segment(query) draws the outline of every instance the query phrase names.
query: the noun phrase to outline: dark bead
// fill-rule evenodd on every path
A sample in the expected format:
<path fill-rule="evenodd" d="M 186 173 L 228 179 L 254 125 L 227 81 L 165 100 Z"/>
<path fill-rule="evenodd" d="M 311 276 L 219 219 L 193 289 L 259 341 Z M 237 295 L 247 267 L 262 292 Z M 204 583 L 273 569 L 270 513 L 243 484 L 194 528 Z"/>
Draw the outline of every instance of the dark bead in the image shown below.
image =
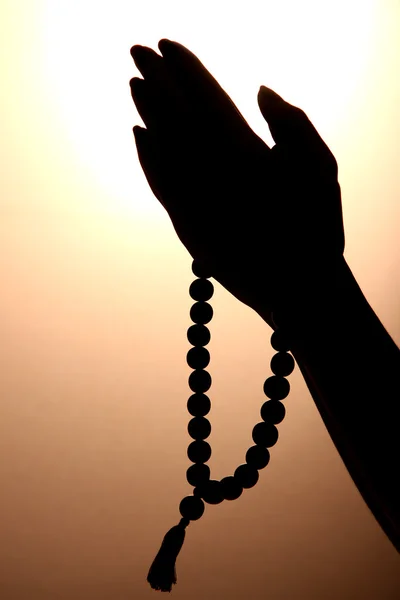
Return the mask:
<path fill-rule="evenodd" d="M 206 346 L 209 342 L 211 337 L 209 329 L 205 325 L 199 324 L 194 325 L 190 326 L 187 332 L 187 337 L 189 342 L 194 346 Z"/>
<path fill-rule="evenodd" d="M 252 437 L 255 444 L 265 447 L 270 447 L 276 444 L 278 437 L 278 431 L 275 425 L 268 423 L 264 422 L 260 422 L 254 426 L 252 433 Z"/>
<path fill-rule="evenodd" d="M 208 279 L 212 276 L 209 270 L 206 265 L 205 265 L 199 261 L 194 260 L 192 263 L 192 271 L 195 276 L 200 278 L 204 278 Z"/>
<path fill-rule="evenodd" d="M 221 485 L 219 481 L 215 480 L 210 480 L 200 487 L 201 496 L 206 503 L 211 504 L 218 504 L 222 502 L 224 498 Z"/>
<path fill-rule="evenodd" d="M 193 521 L 199 519 L 203 515 L 205 507 L 204 503 L 201 498 L 196 497 L 192 496 L 186 496 L 180 503 L 179 510 L 182 517 Z"/>
<path fill-rule="evenodd" d="M 206 392 L 210 388 L 212 380 L 210 375 L 207 371 L 201 370 L 194 370 L 189 377 L 188 382 L 189 380 L 189 386 L 192 391 L 200 394 Z"/>
<path fill-rule="evenodd" d="M 204 463 L 208 461 L 211 456 L 211 446 L 206 442 L 202 440 L 196 440 L 189 444 L 187 452 L 188 458 L 194 463 Z"/>
<path fill-rule="evenodd" d="M 207 349 L 201 346 L 195 346 L 188 351 L 187 356 L 187 362 L 190 367 L 194 369 L 203 369 L 207 367 L 210 361 L 210 355 Z"/>
<path fill-rule="evenodd" d="M 197 301 L 206 301 L 210 299 L 213 295 L 214 291 L 214 287 L 212 283 L 206 279 L 198 279 L 194 280 L 190 286 L 189 291 L 191 298 Z"/>
<path fill-rule="evenodd" d="M 285 352 L 289 351 L 290 350 L 289 345 L 289 343 L 287 339 L 280 329 L 278 329 L 272 334 L 271 339 L 271 344 L 274 349 L 278 351 Z"/>
<path fill-rule="evenodd" d="M 295 364 L 294 360 L 291 354 L 284 352 L 279 352 L 272 357 L 270 365 L 273 373 L 278 376 L 288 376 L 293 372 Z"/>
<path fill-rule="evenodd" d="M 268 465 L 270 458 L 270 453 L 266 447 L 258 446 L 257 445 L 249 448 L 246 454 L 246 461 L 249 465 L 258 470 L 264 468 Z"/>
<path fill-rule="evenodd" d="M 206 324 L 211 321 L 213 315 L 213 311 L 212 307 L 209 303 L 200 301 L 193 304 L 190 310 L 190 317 L 194 323 L 201 324 Z"/>
<path fill-rule="evenodd" d="M 240 497 L 243 491 L 243 488 L 239 481 L 232 476 L 224 477 L 220 482 L 223 495 L 225 500 L 234 500 Z"/>
<path fill-rule="evenodd" d="M 196 440 L 206 439 L 210 435 L 211 431 L 211 425 L 209 420 L 203 417 L 195 417 L 189 421 L 188 428 L 188 432 L 191 437 Z"/>
<path fill-rule="evenodd" d="M 189 397 L 187 404 L 187 408 L 189 413 L 195 417 L 204 416 L 208 414 L 212 405 L 208 396 L 204 394 L 194 394 Z"/>
<path fill-rule="evenodd" d="M 283 421 L 285 416 L 286 412 L 285 406 L 279 401 L 273 400 L 269 400 L 264 403 L 261 408 L 260 413 L 263 420 L 270 423 L 277 424 Z"/>
<path fill-rule="evenodd" d="M 289 393 L 290 389 L 290 385 L 287 379 L 280 377 L 276 376 L 272 376 L 267 378 L 265 382 L 263 387 L 265 395 L 271 399 L 276 400 L 281 400 L 287 397 Z"/>
<path fill-rule="evenodd" d="M 210 479 L 210 469 L 208 465 L 200 463 L 193 465 L 187 469 L 186 476 L 188 483 L 193 486 L 200 486 L 206 482 Z"/>
<path fill-rule="evenodd" d="M 259 476 L 257 469 L 247 464 L 243 464 L 236 468 L 234 475 L 235 479 L 239 482 L 242 487 L 247 489 L 252 487 L 258 482 Z"/>

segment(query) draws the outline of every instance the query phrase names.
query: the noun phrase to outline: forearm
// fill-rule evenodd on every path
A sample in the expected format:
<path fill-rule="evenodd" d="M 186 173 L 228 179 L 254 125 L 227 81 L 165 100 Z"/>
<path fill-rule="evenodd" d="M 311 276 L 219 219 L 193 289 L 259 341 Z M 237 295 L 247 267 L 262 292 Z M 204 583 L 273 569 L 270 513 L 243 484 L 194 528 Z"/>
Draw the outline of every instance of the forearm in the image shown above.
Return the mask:
<path fill-rule="evenodd" d="M 281 325 L 287 329 L 292 351 L 329 433 L 349 472 L 367 504 L 394 545 L 400 550 L 400 484 L 398 474 L 400 470 L 400 440 L 397 414 L 399 409 L 400 387 L 398 379 L 400 372 L 400 352 L 366 300 L 344 259 L 334 277 L 324 283 L 302 302 L 286 306 L 281 313 Z"/>

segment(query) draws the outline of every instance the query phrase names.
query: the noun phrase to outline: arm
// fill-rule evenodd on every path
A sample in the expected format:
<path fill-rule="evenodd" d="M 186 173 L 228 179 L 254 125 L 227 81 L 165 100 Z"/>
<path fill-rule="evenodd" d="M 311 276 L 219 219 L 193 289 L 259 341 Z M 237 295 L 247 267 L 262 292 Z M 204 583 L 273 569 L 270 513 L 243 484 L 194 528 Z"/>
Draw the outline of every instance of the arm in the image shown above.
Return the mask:
<path fill-rule="evenodd" d="M 290 340 L 292 351 L 312 396 L 330 435 L 352 478 L 370 509 L 393 544 L 400 552 L 400 487 L 399 483 L 400 447 L 399 425 L 397 416 L 400 397 L 400 352 L 365 298 L 345 260 L 341 260 L 335 269 L 334 277 L 325 278 L 317 287 L 309 286 L 300 306 L 298 302 L 281 307 L 277 324 L 285 329 Z"/>
<path fill-rule="evenodd" d="M 208 265 L 211 275 L 239 300 L 258 312 L 269 325 L 274 326 L 271 316 L 287 331 L 292 351 L 331 437 L 360 492 L 391 541 L 400 551 L 400 493 L 396 491 L 399 460 L 398 426 L 395 417 L 399 392 L 400 355 L 397 348 L 364 297 L 343 256 L 344 240 L 340 190 L 336 160 L 304 112 L 262 85 L 258 95 L 258 103 L 276 144 L 270 148 L 251 130 L 231 100 L 194 54 L 175 42 L 160 40 L 161 56 L 146 47 L 134 46 L 131 54 L 144 79 L 131 79 L 132 97 L 147 128 L 134 127 L 138 156 L 151 189 L 167 211 L 179 237 L 193 258 Z"/>

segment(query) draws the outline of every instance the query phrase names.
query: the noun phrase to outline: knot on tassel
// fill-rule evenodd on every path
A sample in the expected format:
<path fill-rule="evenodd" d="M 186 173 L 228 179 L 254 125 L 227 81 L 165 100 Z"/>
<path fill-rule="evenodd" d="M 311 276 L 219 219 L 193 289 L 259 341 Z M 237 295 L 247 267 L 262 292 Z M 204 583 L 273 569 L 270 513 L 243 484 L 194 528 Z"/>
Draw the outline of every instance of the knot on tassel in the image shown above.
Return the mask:
<path fill-rule="evenodd" d="M 182 547 L 185 537 L 185 529 L 190 523 L 189 519 L 182 518 L 179 523 L 170 529 L 165 535 L 159 551 L 152 564 L 148 573 L 147 580 L 153 589 L 165 592 L 171 592 L 172 586 L 177 581 L 175 564 L 178 555 Z"/>

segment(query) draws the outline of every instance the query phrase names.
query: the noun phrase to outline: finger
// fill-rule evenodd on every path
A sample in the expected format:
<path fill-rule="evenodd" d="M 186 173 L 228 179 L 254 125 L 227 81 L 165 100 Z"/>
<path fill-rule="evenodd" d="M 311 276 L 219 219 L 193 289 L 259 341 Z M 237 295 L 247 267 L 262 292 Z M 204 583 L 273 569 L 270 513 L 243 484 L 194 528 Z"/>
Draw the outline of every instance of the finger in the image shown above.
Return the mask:
<path fill-rule="evenodd" d="M 262 114 L 269 126 L 273 138 L 276 143 L 295 147 L 296 146 L 313 151 L 323 155 L 327 159 L 336 163 L 333 155 L 305 113 L 299 108 L 288 103 L 274 91 L 264 86 L 261 86 L 258 95 L 258 104 Z"/>
<path fill-rule="evenodd" d="M 163 177 L 162 162 L 156 145 L 149 131 L 144 128 L 138 126 L 134 126 L 133 130 L 139 161 L 151 189 L 154 194 L 165 208 L 162 198 L 162 187 Z"/>
<path fill-rule="evenodd" d="M 149 47 L 139 45 L 135 45 L 131 48 L 130 52 L 136 66 L 144 78 L 150 80 L 162 80 L 166 79 L 166 71 L 164 61 L 162 57 Z"/>
<path fill-rule="evenodd" d="M 136 65 L 145 79 L 133 78 L 130 83 L 134 102 L 147 128 L 163 129 L 169 132 L 171 124 L 187 120 L 188 107 L 179 88 L 168 74 L 164 59 L 149 48 L 137 45 L 132 47 L 131 52 Z"/>
<path fill-rule="evenodd" d="M 132 98 L 135 104 L 136 108 L 146 127 L 149 129 L 155 126 L 156 122 L 156 118 L 152 104 L 151 98 L 148 92 L 148 87 L 145 81 L 136 77 L 130 80 L 130 85 Z"/>
<path fill-rule="evenodd" d="M 197 119 L 202 121 L 205 126 L 216 127 L 223 127 L 235 133 L 246 135 L 251 131 L 247 123 L 234 103 L 211 74 L 194 54 L 181 44 L 163 38 L 158 45 L 163 57 L 170 76 L 178 83 L 188 100 L 192 105 Z"/>
<path fill-rule="evenodd" d="M 185 108 L 178 97 L 168 90 L 164 89 L 154 82 L 137 78 L 130 79 L 131 94 L 136 107 L 147 129 L 159 134 L 170 135 L 174 129 L 174 125 L 178 120 L 183 119 L 186 112 Z"/>
<path fill-rule="evenodd" d="M 307 142 L 310 144 L 321 143 L 322 140 L 314 127 L 302 110 L 288 103 L 284 99 L 271 89 L 261 85 L 258 95 L 258 101 L 259 107 L 271 130 L 271 133 L 276 143 L 288 143 Z"/>
<path fill-rule="evenodd" d="M 180 226 L 177 224 L 182 223 L 182 217 L 185 213 L 182 210 L 182 202 L 180 202 L 180 195 L 177 189 L 177 173 L 171 173 L 175 159 L 173 158 L 171 163 L 170 155 L 161 149 L 158 138 L 147 130 L 136 125 L 133 129 L 139 161 L 149 185 L 152 191 L 167 212 L 178 235 L 181 240 L 188 249 L 193 245 L 187 235 L 187 225 Z M 187 190 L 191 188 L 189 183 L 183 186 L 185 189 L 185 198 L 187 201 Z"/>

